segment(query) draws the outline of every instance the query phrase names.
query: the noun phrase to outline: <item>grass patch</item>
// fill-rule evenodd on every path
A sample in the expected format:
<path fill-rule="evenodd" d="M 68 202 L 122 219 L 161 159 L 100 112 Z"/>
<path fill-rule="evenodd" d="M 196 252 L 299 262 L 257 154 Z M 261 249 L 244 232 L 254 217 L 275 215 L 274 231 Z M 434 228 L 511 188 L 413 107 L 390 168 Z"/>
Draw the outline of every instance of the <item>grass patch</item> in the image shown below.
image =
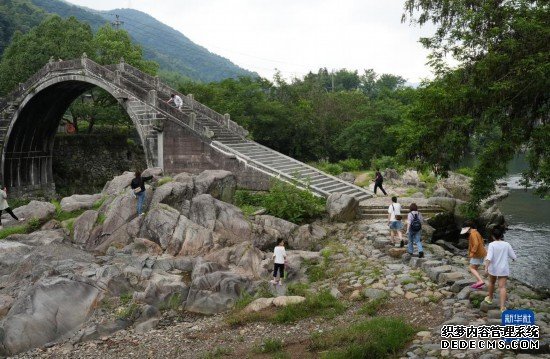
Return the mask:
<path fill-rule="evenodd" d="M 0 230 L 0 239 L 3 239 L 11 235 L 16 234 L 23 234 L 27 233 L 27 225 L 20 225 L 18 226 L 6 227 Z"/>
<path fill-rule="evenodd" d="M 10 208 L 13 209 L 26 205 L 32 200 L 29 199 L 15 198 L 9 200 Z"/>
<path fill-rule="evenodd" d="M 419 189 L 417 188 L 408 188 L 405 193 L 404 196 L 405 197 L 409 197 L 418 192 L 419 192 Z"/>
<path fill-rule="evenodd" d="M 256 299 L 256 297 L 252 295 L 245 291 L 241 294 L 241 295 L 239 299 L 238 298 L 236 302 L 234 308 L 237 310 L 241 310 L 243 309 Z"/>
<path fill-rule="evenodd" d="M 117 311 L 116 318 L 119 319 L 125 320 L 134 317 L 138 314 L 139 310 L 139 306 L 135 303 L 130 303 L 130 304 L 123 307 Z"/>
<path fill-rule="evenodd" d="M 287 287 L 287 294 L 285 295 L 294 296 L 301 296 L 305 297 L 310 294 L 310 288 L 308 284 L 304 283 L 290 283 Z"/>
<path fill-rule="evenodd" d="M 206 353 L 202 358 L 205 359 L 214 359 L 223 357 L 231 355 L 233 353 L 233 349 L 219 346 L 213 350 Z"/>
<path fill-rule="evenodd" d="M 98 217 L 97 218 L 97 223 L 101 225 L 102 224 L 104 223 L 106 219 L 106 215 L 103 213 L 99 213 Z"/>
<path fill-rule="evenodd" d="M 162 178 L 158 180 L 157 184 L 159 187 L 165 184 L 173 181 L 173 178 L 171 177 L 162 177 Z"/>
<path fill-rule="evenodd" d="M 107 197 L 105 196 L 93 203 L 92 208 L 94 210 L 98 210 L 103 204 L 106 201 Z"/>
<path fill-rule="evenodd" d="M 369 274 L 370 277 L 374 279 L 377 279 L 381 277 L 383 273 L 381 269 L 378 267 L 374 267 Z"/>
<path fill-rule="evenodd" d="M 413 337 L 416 331 L 412 326 L 399 319 L 384 317 L 378 317 L 358 323 L 348 327 L 336 329 L 332 331 L 320 334 L 314 334 L 312 337 L 312 343 L 310 349 L 316 351 L 324 351 L 322 357 L 334 359 L 347 358 L 361 358 L 378 359 L 391 357 L 396 355 Z"/>
<path fill-rule="evenodd" d="M 129 304 L 132 300 L 133 296 L 133 294 L 129 292 L 128 292 L 120 295 L 119 300 L 120 298 L 120 303 L 125 306 Z"/>
<path fill-rule="evenodd" d="M 168 299 L 159 305 L 159 310 L 163 311 L 166 310 L 171 310 L 178 311 L 180 307 L 183 302 L 183 298 L 181 294 L 180 293 L 176 293 L 176 294 L 171 295 Z"/>
<path fill-rule="evenodd" d="M 419 271 L 412 271 L 408 273 L 413 279 L 414 277 L 417 281 L 421 281 L 423 277 L 423 272 Z"/>
<path fill-rule="evenodd" d="M 307 297 L 305 301 L 301 303 L 289 305 L 280 309 L 274 316 L 272 321 L 276 323 L 292 323 L 302 319 L 314 316 L 320 316 L 324 318 L 331 319 L 345 310 L 345 306 L 330 294 L 329 290 L 325 290 Z"/>
<path fill-rule="evenodd" d="M 76 218 L 86 211 L 86 209 L 82 209 L 70 212 L 66 211 L 63 211 L 61 207 L 60 202 L 56 200 L 52 200 L 51 203 L 55 206 L 56 210 L 55 209 L 54 219 L 60 222 Z"/>
<path fill-rule="evenodd" d="M 475 170 L 472 168 L 467 167 L 463 167 L 454 171 L 454 172 L 470 177 L 474 177 L 475 173 Z"/>
<path fill-rule="evenodd" d="M 380 298 L 374 299 L 372 299 L 366 303 L 360 308 L 358 312 L 359 314 L 372 316 L 376 315 L 378 311 L 384 307 L 387 303 L 388 297 L 386 294 L 385 296 Z"/>
<path fill-rule="evenodd" d="M 259 206 L 253 206 L 248 204 L 244 204 L 239 207 L 245 216 L 250 216 L 252 215 L 259 210 L 263 208 Z"/>
<path fill-rule="evenodd" d="M 260 345 L 254 348 L 254 352 L 259 353 L 276 353 L 281 352 L 283 348 L 283 344 L 281 340 L 279 339 L 264 339 Z"/>

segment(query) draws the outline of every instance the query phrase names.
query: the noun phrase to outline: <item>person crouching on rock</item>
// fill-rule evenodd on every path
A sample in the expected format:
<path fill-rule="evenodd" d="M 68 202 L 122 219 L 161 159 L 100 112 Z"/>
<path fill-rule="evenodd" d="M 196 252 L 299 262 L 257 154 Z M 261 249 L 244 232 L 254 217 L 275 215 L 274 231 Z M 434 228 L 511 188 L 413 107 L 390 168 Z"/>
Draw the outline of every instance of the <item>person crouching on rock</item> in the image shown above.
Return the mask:
<path fill-rule="evenodd" d="M 1 221 L 2 211 L 6 211 L 7 213 L 11 215 L 11 217 L 17 221 L 22 221 L 25 219 L 23 218 L 18 218 L 13 212 L 9 206 L 8 202 L 7 201 L 7 191 L 6 187 L 2 187 L 4 189 L 0 190 L 0 229 L 2 229 L 2 226 Z"/>
<path fill-rule="evenodd" d="M 493 241 L 489 244 L 485 261 L 487 270 L 487 275 L 489 275 L 489 281 L 488 296 L 483 300 L 489 304 L 492 304 L 495 286 L 497 280 L 498 278 L 500 308 L 501 312 L 506 310 L 505 306 L 507 293 L 506 288 L 507 279 L 510 274 L 509 264 L 508 259 L 516 260 L 517 257 L 511 245 L 503 240 L 504 229 L 497 227 L 493 229 L 492 234 Z"/>
<path fill-rule="evenodd" d="M 135 178 L 131 182 L 131 187 L 134 195 L 137 199 L 137 215 L 143 215 L 142 209 L 146 196 L 145 181 L 151 180 L 154 176 L 148 176 L 142 177 L 139 170 L 135 172 Z"/>
<path fill-rule="evenodd" d="M 284 272 L 286 257 L 286 253 L 284 245 L 284 240 L 281 240 L 278 244 L 274 249 L 273 257 L 274 261 L 274 266 L 273 279 L 270 283 L 275 284 L 282 285 L 282 281 L 284 276 Z M 279 279 L 277 282 L 277 275 L 279 272 Z"/>
<path fill-rule="evenodd" d="M 472 221 L 466 221 L 463 226 L 461 231 L 461 235 L 468 234 L 468 238 L 469 244 L 468 248 L 469 264 L 469 270 L 477 280 L 477 281 L 470 286 L 474 289 L 478 289 L 482 288 L 485 284 L 478 271 L 480 265 L 483 265 L 484 259 L 487 254 L 481 234 L 477 231 L 475 223 Z"/>

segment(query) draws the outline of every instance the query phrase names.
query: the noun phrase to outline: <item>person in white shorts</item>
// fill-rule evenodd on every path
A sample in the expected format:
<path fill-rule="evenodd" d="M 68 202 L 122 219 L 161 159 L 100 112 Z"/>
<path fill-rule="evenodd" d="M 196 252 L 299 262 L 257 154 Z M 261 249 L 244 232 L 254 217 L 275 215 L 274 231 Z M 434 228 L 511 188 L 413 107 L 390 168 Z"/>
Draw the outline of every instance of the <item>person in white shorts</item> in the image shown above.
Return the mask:
<path fill-rule="evenodd" d="M 505 304 L 506 300 L 506 287 L 507 279 L 510 274 L 509 264 L 508 259 L 516 260 L 517 257 L 510 244 L 503 240 L 503 236 L 504 230 L 497 227 L 492 232 L 493 242 L 489 243 L 487 254 L 485 261 L 486 263 L 487 273 L 489 276 L 489 284 L 488 295 L 484 300 L 489 304 L 493 303 L 495 284 L 498 278 L 500 308 L 501 312 L 506 310 Z"/>
<path fill-rule="evenodd" d="M 181 97 L 179 95 L 175 94 L 171 94 L 171 98 L 166 102 L 168 103 L 172 103 L 174 107 L 175 107 L 179 110 L 181 110 L 183 105 L 183 101 Z"/>
<path fill-rule="evenodd" d="M 390 236 L 392 244 L 394 243 L 394 234 L 397 233 L 398 238 L 400 241 L 400 247 L 404 247 L 404 243 L 402 233 L 403 224 L 401 221 L 402 216 L 401 215 L 401 205 L 397 201 L 397 196 L 392 196 L 392 202 L 388 208 L 388 224 L 390 231 Z"/>
<path fill-rule="evenodd" d="M 284 240 L 281 240 L 278 244 L 274 249 L 273 260 L 274 258 L 274 268 L 272 284 L 277 284 L 282 285 L 282 280 L 284 276 L 284 270 L 286 258 L 286 253 L 284 245 Z M 279 279 L 277 282 L 277 275 L 279 271 Z"/>

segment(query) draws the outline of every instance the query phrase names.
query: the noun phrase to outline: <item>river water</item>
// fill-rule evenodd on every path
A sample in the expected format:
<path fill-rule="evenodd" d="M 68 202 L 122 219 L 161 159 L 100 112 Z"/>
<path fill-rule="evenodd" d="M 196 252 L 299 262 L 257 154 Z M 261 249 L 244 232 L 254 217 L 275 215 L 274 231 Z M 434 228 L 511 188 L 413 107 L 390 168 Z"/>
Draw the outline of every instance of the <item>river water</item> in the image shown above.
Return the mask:
<path fill-rule="evenodd" d="M 550 292 L 550 200 L 544 200 L 534 195 L 531 189 L 526 190 L 519 183 L 520 173 L 525 167 L 525 161 L 521 158 L 516 158 L 509 166 L 509 176 L 505 179 L 508 183 L 510 190 L 509 196 L 497 205 L 506 217 L 509 227 L 504 239 L 510 242 L 519 259 L 511 264 L 511 277 L 532 286 Z"/>

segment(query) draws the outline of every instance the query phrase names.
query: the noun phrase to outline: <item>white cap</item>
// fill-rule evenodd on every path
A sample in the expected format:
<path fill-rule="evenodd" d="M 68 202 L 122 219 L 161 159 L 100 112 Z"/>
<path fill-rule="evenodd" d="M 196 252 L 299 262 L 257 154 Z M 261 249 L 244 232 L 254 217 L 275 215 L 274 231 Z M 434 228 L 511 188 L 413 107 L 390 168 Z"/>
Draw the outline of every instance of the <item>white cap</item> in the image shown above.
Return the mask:
<path fill-rule="evenodd" d="M 470 227 L 463 227 L 461 230 L 460 234 L 462 235 L 467 233 L 470 229 Z"/>

